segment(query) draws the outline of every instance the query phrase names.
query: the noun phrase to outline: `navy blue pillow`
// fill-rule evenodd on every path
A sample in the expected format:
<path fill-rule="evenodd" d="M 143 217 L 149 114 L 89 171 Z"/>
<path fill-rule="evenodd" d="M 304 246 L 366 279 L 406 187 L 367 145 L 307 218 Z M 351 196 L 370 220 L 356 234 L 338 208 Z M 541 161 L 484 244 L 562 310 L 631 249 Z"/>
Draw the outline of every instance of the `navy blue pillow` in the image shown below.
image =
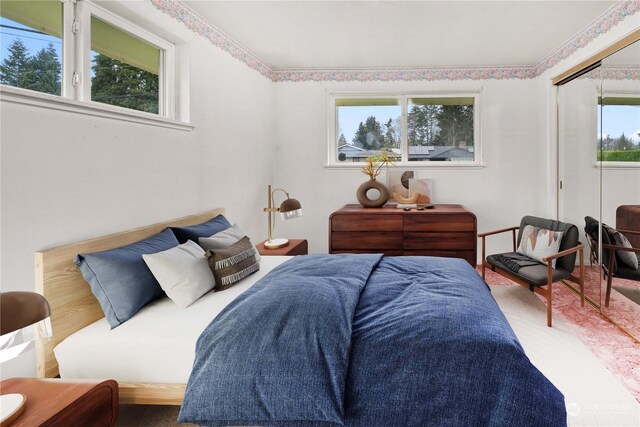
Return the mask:
<path fill-rule="evenodd" d="M 75 262 L 100 304 L 108 322 L 112 329 L 118 326 L 129 319 L 145 305 L 164 294 L 159 284 L 143 260 L 142 254 L 157 253 L 178 246 L 178 242 L 171 230 L 166 229 L 160 233 L 141 241 L 129 245 L 106 251 L 87 254 L 79 254 L 76 258 Z"/>
<path fill-rule="evenodd" d="M 200 237 L 209 237 L 221 231 L 225 230 L 231 226 L 228 220 L 222 215 L 219 215 L 214 218 L 206 222 L 197 225 L 185 227 L 170 227 L 180 244 L 185 243 L 188 239 L 198 243 Z"/>

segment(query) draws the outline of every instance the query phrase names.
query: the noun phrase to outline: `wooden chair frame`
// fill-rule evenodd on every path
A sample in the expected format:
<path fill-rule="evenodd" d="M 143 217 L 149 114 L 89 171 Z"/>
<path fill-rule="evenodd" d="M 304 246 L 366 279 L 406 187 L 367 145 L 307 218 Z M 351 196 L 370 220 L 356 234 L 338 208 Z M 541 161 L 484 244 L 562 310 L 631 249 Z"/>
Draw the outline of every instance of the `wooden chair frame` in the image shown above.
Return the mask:
<path fill-rule="evenodd" d="M 610 297 L 612 285 L 612 281 L 614 274 L 610 273 L 613 271 L 613 266 L 616 254 L 616 251 L 628 251 L 636 253 L 640 253 L 640 248 L 629 248 L 617 245 L 603 244 L 601 249 L 606 250 L 606 249 L 610 250 L 609 262 L 607 266 L 604 270 L 605 274 L 607 278 L 607 285 L 605 297 L 605 307 L 609 307 Z M 640 231 L 622 230 L 615 230 L 622 234 L 629 234 L 640 235 Z"/>
<path fill-rule="evenodd" d="M 581 242 L 575 247 L 559 252 L 555 255 L 543 258 L 544 263 L 546 264 L 548 269 L 547 279 L 546 290 L 539 286 L 535 286 L 513 275 L 509 271 L 490 265 L 486 259 L 485 242 L 486 237 L 511 231 L 512 237 L 513 252 L 516 252 L 516 230 L 519 230 L 520 226 L 515 226 L 484 233 L 479 233 L 477 237 L 481 238 L 482 245 L 482 278 L 485 279 L 485 268 L 487 267 L 510 280 L 527 288 L 531 291 L 544 297 L 547 302 L 547 326 L 552 328 L 552 274 L 553 270 L 552 265 L 552 261 L 558 258 L 577 252 L 579 253 L 579 277 L 572 275 L 566 279 L 578 284 L 580 288 L 581 306 L 585 306 L 584 287 L 584 262 L 583 258 L 584 246 Z"/>

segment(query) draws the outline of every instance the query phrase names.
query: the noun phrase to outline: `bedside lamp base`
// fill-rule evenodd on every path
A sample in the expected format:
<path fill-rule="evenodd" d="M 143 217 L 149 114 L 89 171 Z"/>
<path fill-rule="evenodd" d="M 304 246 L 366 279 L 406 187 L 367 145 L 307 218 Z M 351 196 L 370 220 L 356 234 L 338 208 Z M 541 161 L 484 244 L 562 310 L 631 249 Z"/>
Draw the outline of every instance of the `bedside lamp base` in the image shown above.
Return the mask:
<path fill-rule="evenodd" d="M 0 424 L 3 427 L 8 426 L 16 420 L 25 411 L 26 398 L 23 394 L 15 393 L 0 395 L 0 409 L 1 407 Z"/>
<path fill-rule="evenodd" d="M 289 244 L 289 240 L 284 238 L 277 238 L 279 239 L 275 239 L 269 240 L 264 243 L 264 247 L 267 249 L 276 249 L 284 247 L 288 245 Z"/>

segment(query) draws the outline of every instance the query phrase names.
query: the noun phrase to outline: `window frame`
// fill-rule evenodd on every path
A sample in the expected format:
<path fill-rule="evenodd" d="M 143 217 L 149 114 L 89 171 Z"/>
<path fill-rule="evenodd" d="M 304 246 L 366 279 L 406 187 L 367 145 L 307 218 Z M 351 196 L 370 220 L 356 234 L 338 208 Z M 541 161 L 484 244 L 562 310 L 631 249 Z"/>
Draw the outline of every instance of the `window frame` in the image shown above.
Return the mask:
<path fill-rule="evenodd" d="M 596 144 L 595 155 L 595 160 L 592 166 L 596 169 L 640 169 L 640 162 L 636 161 L 617 161 L 597 160 L 600 149 L 598 144 Z M 602 121 L 602 109 L 603 105 L 618 105 L 616 104 L 602 104 L 602 98 L 631 98 L 640 99 L 640 92 L 609 92 L 605 94 L 598 93 L 596 102 L 598 111 L 597 115 L 600 122 Z M 601 127 L 597 138 L 602 138 L 602 129 Z M 600 127 L 601 123 L 599 123 Z"/>
<path fill-rule="evenodd" d="M 396 165 L 407 168 L 421 169 L 434 168 L 476 168 L 485 166 L 482 159 L 482 151 L 480 119 L 480 90 L 476 91 L 454 91 L 440 92 L 436 91 L 422 92 L 327 92 L 327 159 L 325 167 L 343 169 L 361 168 L 367 163 L 363 162 L 339 162 L 337 156 L 337 134 L 338 122 L 336 101 L 340 99 L 398 98 L 401 109 L 401 118 L 400 140 L 401 160 L 393 163 Z M 473 110 L 474 150 L 474 161 L 458 161 L 452 162 L 408 161 L 408 110 L 409 100 L 413 98 L 464 98 L 474 98 Z"/>
<path fill-rule="evenodd" d="M 61 95 L 52 95 L 21 88 L 0 84 L 3 97 L 6 101 L 57 109 L 111 118 L 184 130 L 192 130 L 193 126 L 188 123 L 189 113 L 185 108 L 183 100 L 178 99 L 176 88 L 178 84 L 183 85 L 177 78 L 189 80 L 183 69 L 178 72 L 176 58 L 178 54 L 176 44 L 134 23 L 130 20 L 89 0 L 74 1 L 59 0 L 62 5 L 62 50 Z M 118 29 L 134 36 L 159 49 L 160 53 L 159 74 L 159 97 L 157 114 L 98 102 L 91 100 L 91 20 L 93 16 Z M 80 72 L 80 84 L 72 85 L 74 72 Z M 79 31 L 73 32 L 75 21 L 79 27 Z"/>

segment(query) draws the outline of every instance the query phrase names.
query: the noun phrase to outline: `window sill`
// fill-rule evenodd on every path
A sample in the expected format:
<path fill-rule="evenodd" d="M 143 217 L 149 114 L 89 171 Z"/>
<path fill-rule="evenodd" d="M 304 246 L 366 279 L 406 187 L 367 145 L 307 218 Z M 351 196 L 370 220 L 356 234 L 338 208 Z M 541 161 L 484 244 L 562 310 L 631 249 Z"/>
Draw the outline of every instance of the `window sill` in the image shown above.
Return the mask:
<path fill-rule="evenodd" d="M 185 131 L 192 131 L 195 127 L 194 125 L 181 122 L 157 115 L 94 102 L 83 102 L 57 96 L 4 85 L 0 85 L 0 98 L 2 102 L 7 102 L 63 111 L 112 119 Z"/>
<path fill-rule="evenodd" d="M 405 164 L 395 163 L 391 168 L 396 168 L 412 170 L 443 169 L 481 169 L 486 168 L 486 164 L 482 162 L 480 163 L 468 163 L 446 162 L 432 162 L 432 164 L 418 163 L 419 164 L 409 163 Z M 366 163 L 358 163 L 354 162 L 349 164 L 325 164 L 323 168 L 331 170 L 350 170 L 357 169 L 359 170 L 366 166 Z"/>
<path fill-rule="evenodd" d="M 640 162 L 622 162 L 608 161 L 602 162 L 596 161 L 593 165 L 593 169 L 615 170 L 622 169 L 640 169 Z"/>

